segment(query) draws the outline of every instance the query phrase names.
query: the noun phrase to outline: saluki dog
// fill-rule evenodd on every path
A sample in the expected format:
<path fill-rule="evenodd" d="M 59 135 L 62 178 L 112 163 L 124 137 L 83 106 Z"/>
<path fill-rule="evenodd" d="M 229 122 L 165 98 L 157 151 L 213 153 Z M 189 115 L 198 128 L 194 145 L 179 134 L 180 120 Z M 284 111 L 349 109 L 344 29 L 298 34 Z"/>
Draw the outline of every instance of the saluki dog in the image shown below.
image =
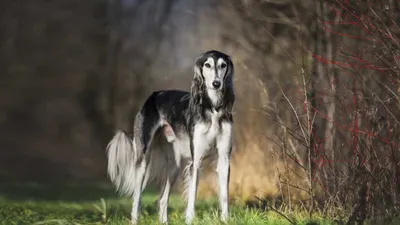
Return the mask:
<path fill-rule="evenodd" d="M 195 216 L 195 202 L 202 159 L 212 155 L 217 157 L 217 167 L 219 186 L 219 198 L 222 221 L 227 221 L 229 213 L 229 196 L 230 158 L 232 147 L 233 125 L 232 110 L 235 99 L 233 84 L 234 67 L 231 58 L 222 52 L 212 50 L 204 53 L 195 61 L 194 74 L 190 92 L 175 90 L 166 90 L 154 92 L 149 96 L 135 118 L 132 138 L 124 131 L 118 130 L 107 146 L 108 162 L 108 174 L 119 193 L 133 198 L 131 218 L 133 224 L 137 222 L 140 208 L 141 195 L 147 183 L 153 178 L 157 178 L 161 185 L 161 192 L 158 202 L 160 223 L 168 223 L 167 208 L 171 189 L 181 171 L 183 172 L 187 205 L 185 216 L 186 223 L 190 224 Z"/>

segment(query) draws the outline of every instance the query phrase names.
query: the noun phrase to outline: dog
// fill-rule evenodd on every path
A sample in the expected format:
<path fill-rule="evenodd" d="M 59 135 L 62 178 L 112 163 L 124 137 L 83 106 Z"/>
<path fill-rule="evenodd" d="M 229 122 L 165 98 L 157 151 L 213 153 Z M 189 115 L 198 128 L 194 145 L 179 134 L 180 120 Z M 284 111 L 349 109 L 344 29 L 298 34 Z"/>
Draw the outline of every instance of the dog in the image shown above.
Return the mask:
<path fill-rule="evenodd" d="M 219 201 L 221 213 L 221 220 L 225 222 L 229 216 L 229 197 L 230 157 L 232 149 L 233 125 L 232 111 L 235 99 L 233 84 L 234 68 L 231 57 L 219 51 L 211 50 L 204 53 L 195 61 L 194 74 L 190 92 L 178 90 L 164 90 L 153 92 L 147 99 L 135 118 L 132 138 L 126 131 L 118 130 L 107 146 L 108 166 L 108 174 L 119 193 L 133 198 L 131 221 L 134 225 L 138 220 L 140 206 L 141 194 L 149 181 L 156 178 L 160 182 L 161 188 L 160 196 L 158 200 L 159 214 L 159 220 L 162 224 L 168 222 L 167 208 L 171 189 L 181 171 L 183 172 L 187 205 L 185 216 L 185 223 L 190 224 L 195 216 L 195 202 L 198 184 L 200 166 L 204 158 L 212 155 L 216 156 L 219 187 Z"/>

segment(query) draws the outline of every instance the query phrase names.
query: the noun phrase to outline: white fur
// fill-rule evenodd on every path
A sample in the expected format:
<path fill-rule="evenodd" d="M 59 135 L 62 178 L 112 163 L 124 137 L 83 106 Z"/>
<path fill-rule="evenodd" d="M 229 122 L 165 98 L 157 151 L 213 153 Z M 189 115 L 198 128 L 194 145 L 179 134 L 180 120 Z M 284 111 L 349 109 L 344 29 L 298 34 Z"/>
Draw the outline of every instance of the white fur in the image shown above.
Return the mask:
<path fill-rule="evenodd" d="M 131 219 L 133 223 L 136 223 L 138 219 L 141 197 L 141 193 L 144 189 L 144 179 L 146 172 L 146 162 L 144 159 L 136 169 L 135 183 L 133 195 L 133 202 L 132 206 Z"/>
<path fill-rule="evenodd" d="M 134 192 L 135 180 L 135 164 L 137 159 L 140 155 L 139 154 L 134 147 L 132 141 L 125 133 L 121 131 L 117 131 L 107 147 L 108 163 L 108 173 L 111 180 L 120 194 L 124 194 L 129 196 L 133 196 Z M 132 179 L 124 179 L 129 176 Z"/>
<path fill-rule="evenodd" d="M 216 144 L 218 151 L 218 161 L 217 168 L 219 183 L 219 197 L 221 212 L 221 220 L 225 222 L 228 218 L 229 212 L 229 182 L 230 154 L 232 142 L 232 124 L 225 122 L 221 124 L 222 132 L 218 135 Z"/>
<path fill-rule="evenodd" d="M 182 159 L 186 160 L 191 158 L 190 145 L 190 141 L 188 136 L 186 135 L 182 135 L 182 136 L 174 141 L 173 144 L 175 155 L 175 160 L 178 166 L 180 166 L 180 163 Z"/>
<path fill-rule="evenodd" d="M 217 105 L 220 100 L 219 94 L 220 95 L 217 91 L 218 90 L 212 89 L 207 89 L 207 92 L 209 97 L 211 101 L 214 106 Z"/>

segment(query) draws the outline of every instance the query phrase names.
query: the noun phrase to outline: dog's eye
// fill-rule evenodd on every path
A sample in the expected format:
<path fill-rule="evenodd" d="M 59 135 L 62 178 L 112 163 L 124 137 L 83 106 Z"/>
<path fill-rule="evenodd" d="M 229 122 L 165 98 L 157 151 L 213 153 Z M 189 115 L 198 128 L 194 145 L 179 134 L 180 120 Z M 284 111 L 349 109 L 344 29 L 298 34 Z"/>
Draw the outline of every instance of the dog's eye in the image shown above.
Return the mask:
<path fill-rule="evenodd" d="M 205 63 L 205 65 L 208 69 L 209 68 L 212 66 L 208 63 Z"/>
<path fill-rule="evenodd" d="M 226 68 L 227 65 L 225 63 L 221 65 L 221 68 Z"/>

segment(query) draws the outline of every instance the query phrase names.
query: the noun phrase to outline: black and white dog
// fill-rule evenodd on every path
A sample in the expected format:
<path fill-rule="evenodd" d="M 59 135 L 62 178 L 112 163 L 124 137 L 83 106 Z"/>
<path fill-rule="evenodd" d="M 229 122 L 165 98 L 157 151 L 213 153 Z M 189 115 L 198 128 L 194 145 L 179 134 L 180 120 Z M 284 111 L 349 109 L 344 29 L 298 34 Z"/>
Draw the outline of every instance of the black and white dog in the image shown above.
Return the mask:
<path fill-rule="evenodd" d="M 193 79 L 190 92 L 175 90 L 158 91 L 149 96 L 134 121 L 133 140 L 123 131 L 118 131 L 107 146 L 108 160 L 108 173 L 111 180 L 121 194 L 127 195 L 133 198 L 133 203 L 131 217 L 132 223 L 136 223 L 139 213 L 141 193 L 150 179 L 157 178 L 161 183 L 161 191 L 159 201 L 159 220 L 163 223 L 168 222 L 167 207 L 171 189 L 182 167 L 184 172 L 185 189 L 187 196 L 186 223 L 191 223 L 195 215 L 195 203 L 201 162 L 203 158 L 212 155 L 218 156 L 216 172 L 218 172 L 219 188 L 219 196 L 222 221 L 227 221 L 229 212 L 229 203 L 230 156 L 232 147 L 232 129 L 233 125 L 232 112 L 235 98 L 233 84 L 234 66 L 229 56 L 221 52 L 213 50 L 203 53 L 195 62 Z"/>

